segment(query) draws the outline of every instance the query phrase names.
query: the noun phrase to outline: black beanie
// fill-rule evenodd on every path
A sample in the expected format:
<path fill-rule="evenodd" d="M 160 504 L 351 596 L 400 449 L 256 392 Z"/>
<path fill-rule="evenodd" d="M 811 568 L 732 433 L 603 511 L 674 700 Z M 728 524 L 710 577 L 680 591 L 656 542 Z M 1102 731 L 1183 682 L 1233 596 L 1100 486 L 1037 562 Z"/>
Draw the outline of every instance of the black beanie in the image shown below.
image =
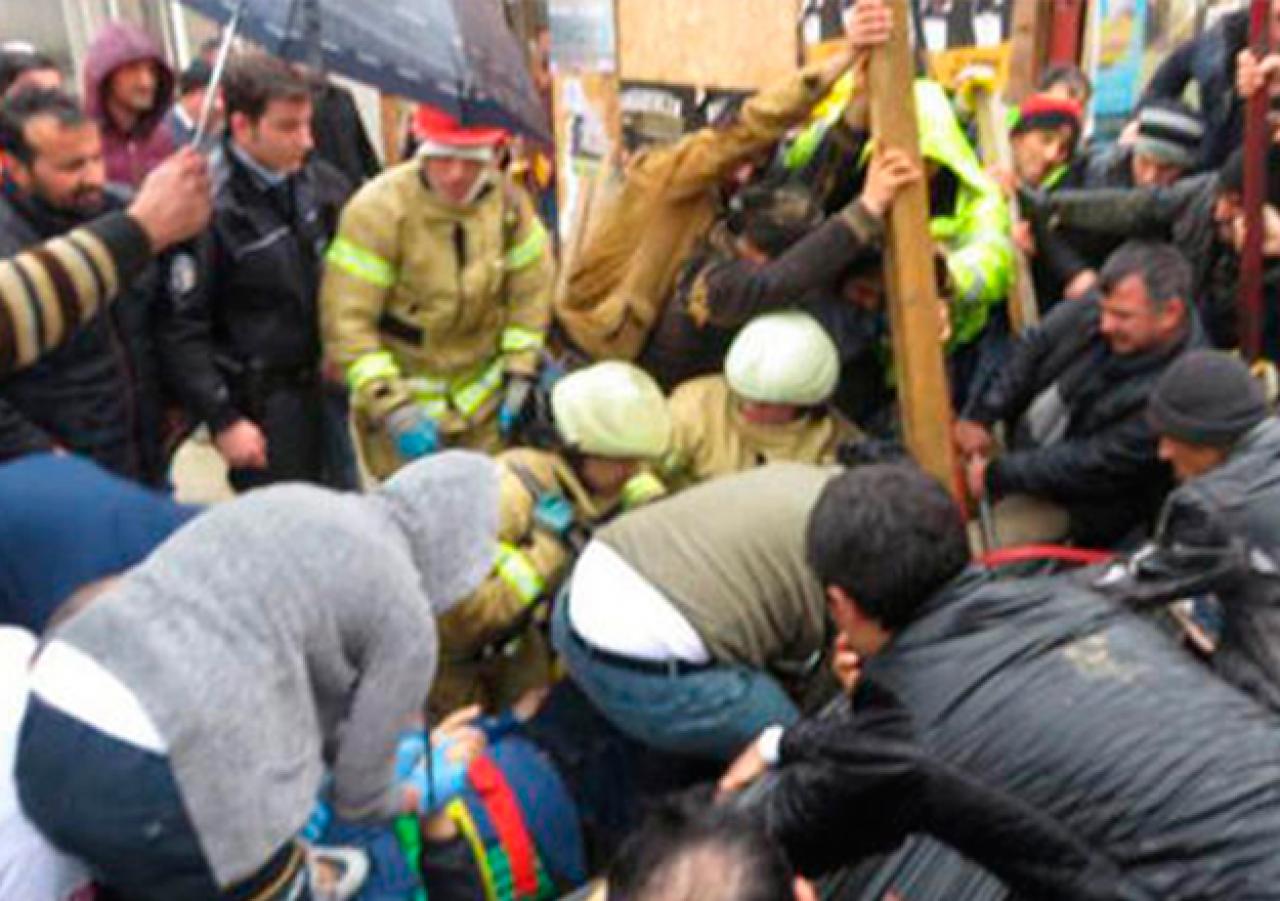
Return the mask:
<path fill-rule="evenodd" d="M 1148 419 L 1155 432 L 1190 444 L 1219 447 L 1228 447 L 1268 416 L 1268 411 L 1262 388 L 1239 359 L 1221 351 L 1196 350 L 1186 353 L 1173 363 L 1160 378 L 1149 400 Z"/>

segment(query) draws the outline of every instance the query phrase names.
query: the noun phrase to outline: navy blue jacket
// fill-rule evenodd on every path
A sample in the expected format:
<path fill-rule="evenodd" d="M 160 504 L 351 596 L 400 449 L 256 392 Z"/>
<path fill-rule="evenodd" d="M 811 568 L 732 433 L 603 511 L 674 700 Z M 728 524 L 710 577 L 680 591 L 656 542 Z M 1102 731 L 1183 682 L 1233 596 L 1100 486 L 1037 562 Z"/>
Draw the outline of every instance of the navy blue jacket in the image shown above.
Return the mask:
<path fill-rule="evenodd" d="M 57 606 L 79 587 L 135 565 L 197 513 L 200 509 L 179 504 L 168 497 L 111 474 L 83 457 L 37 453 L 0 466 L 0 625 L 16 625 L 40 633 Z"/>

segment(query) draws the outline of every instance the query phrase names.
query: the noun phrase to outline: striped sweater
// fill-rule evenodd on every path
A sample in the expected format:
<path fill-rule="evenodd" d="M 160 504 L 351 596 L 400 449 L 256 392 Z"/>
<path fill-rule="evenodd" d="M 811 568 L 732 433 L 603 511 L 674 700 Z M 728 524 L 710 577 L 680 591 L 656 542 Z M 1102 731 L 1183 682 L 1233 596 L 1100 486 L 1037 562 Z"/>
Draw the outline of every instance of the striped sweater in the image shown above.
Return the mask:
<path fill-rule="evenodd" d="M 124 212 L 107 214 L 90 223 L 0 262 L 0 379 L 31 364 L 71 336 L 79 327 L 101 311 L 146 267 L 152 256 L 148 239 L 142 228 Z"/>

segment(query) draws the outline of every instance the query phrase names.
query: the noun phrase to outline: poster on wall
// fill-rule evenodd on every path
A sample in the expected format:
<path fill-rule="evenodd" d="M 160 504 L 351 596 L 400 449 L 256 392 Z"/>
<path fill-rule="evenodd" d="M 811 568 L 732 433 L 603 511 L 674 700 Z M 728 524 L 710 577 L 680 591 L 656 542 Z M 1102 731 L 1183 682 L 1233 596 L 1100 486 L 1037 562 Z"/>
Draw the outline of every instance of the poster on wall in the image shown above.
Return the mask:
<path fill-rule="evenodd" d="M 720 90 L 705 90 L 686 85 L 680 85 L 656 82 L 625 80 L 621 83 L 620 106 L 623 112 L 639 112 L 646 111 L 664 114 L 679 119 L 682 123 L 682 133 L 688 134 L 716 121 L 728 106 L 747 96 L 749 92 Z"/>
<path fill-rule="evenodd" d="M 547 10 L 550 39 L 550 59 L 553 71 L 611 73 L 617 69 L 617 37 L 613 0 L 549 0 Z"/>
<path fill-rule="evenodd" d="M 919 3 L 920 24 L 923 28 L 926 48 L 933 53 L 960 48 L 993 47 L 1009 41 L 1014 0 L 911 0 Z M 805 41 L 807 45 L 838 39 L 843 33 L 842 13 L 849 0 L 805 0 L 803 15 Z"/>
<path fill-rule="evenodd" d="M 567 238 L 577 223 L 584 195 L 616 156 L 618 143 L 616 124 L 618 118 L 616 83 L 611 76 L 587 73 L 558 77 L 555 83 L 556 157 L 560 217 L 559 231 L 562 238 Z"/>
<path fill-rule="evenodd" d="M 923 28 L 925 45 L 931 53 L 960 48 L 996 46 L 1008 40 L 1010 34 L 1013 0 L 921 0 L 921 24 Z"/>
<path fill-rule="evenodd" d="M 1144 51 L 1148 36 L 1148 0 L 1097 0 L 1096 21 L 1103 24 L 1097 31 L 1092 76 L 1094 87 L 1093 111 L 1098 120 L 1125 119 L 1136 105 L 1141 92 L 1144 74 Z"/>

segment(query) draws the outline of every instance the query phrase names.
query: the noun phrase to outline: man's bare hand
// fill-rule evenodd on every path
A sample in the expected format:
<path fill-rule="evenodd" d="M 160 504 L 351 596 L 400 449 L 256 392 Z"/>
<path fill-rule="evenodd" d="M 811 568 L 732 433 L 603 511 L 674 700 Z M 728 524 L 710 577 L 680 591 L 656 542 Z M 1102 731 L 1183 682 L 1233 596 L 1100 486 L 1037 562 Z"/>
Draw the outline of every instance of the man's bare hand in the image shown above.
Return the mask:
<path fill-rule="evenodd" d="M 975 501 L 982 501 L 986 496 L 986 477 L 989 461 L 986 456 L 976 455 L 969 458 L 965 467 L 967 489 L 971 498 Z"/>
<path fill-rule="evenodd" d="M 229 466 L 234 469 L 266 469 L 268 465 L 268 450 L 266 437 L 258 426 L 250 420 L 242 418 L 225 428 L 214 436 L 214 445 Z"/>
<path fill-rule="evenodd" d="M 883 45 L 889 40 L 893 30 L 893 11 L 883 0 L 859 0 L 856 4 L 844 14 L 844 24 L 847 38 L 855 50 L 866 50 Z"/>
<path fill-rule="evenodd" d="M 920 169 L 912 163 L 906 152 L 898 148 L 886 148 L 875 153 L 869 167 L 860 199 L 867 211 L 878 218 L 883 218 L 902 189 L 920 179 Z"/>
<path fill-rule="evenodd" d="M 1247 100 L 1266 85 L 1280 68 L 1280 54 L 1268 54 L 1261 60 L 1248 48 L 1238 54 L 1236 60 L 1236 89 L 1239 96 Z"/>
<path fill-rule="evenodd" d="M 1011 237 L 1014 244 L 1025 256 L 1030 257 L 1035 256 L 1037 249 L 1034 232 L 1031 223 L 1025 220 L 1020 220 L 1012 224 Z"/>
<path fill-rule="evenodd" d="M 147 234 L 154 253 L 198 235 L 208 224 L 212 207 L 211 186 L 207 162 L 204 157 L 188 146 L 177 151 L 150 173 L 142 184 L 128 212 Z"/>
<path fill-rule="evenodd" d="M 861 675 L 861 657 L 852 649 L 846 636 L 842 633 L 837 636 L 834 643 L 831 664 L 833 674 L 845 695 L 851 695 Z"/>
<path fill-rule="evenodd" d="M 993 443 L 991 434 L 987 427 L 981 423 L 965 420 L 959 420 L 954 424 L 953 433 L 956 447 L 961 457 L 966 459 L 976 456 L 986 457 L 990 455 Z"/>
<path fill-rule="evenodd" d="M 728 769 L 718 782 L 718 794 L 723 795 L 739 792 L 756 782 L 769 768 L 758 748 L 758 742 L 753 740 Z"/>
<path fill-rule="evenodd" d="M 1081 272 L 1074 276 L 1064 289 L 1064 297 L 1069 300 L 1079 300 L 1084 298 L 1098 285 L 1098 276 L 1095 270 L 1090 269 Z"/>

